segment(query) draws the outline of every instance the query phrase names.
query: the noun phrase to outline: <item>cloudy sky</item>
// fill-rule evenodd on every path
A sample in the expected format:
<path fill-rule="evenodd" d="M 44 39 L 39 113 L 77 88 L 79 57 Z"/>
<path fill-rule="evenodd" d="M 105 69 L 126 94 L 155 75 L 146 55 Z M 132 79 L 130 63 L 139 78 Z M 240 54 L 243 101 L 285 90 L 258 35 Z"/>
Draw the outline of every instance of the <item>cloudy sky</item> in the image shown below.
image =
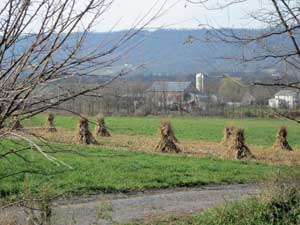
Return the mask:
<path fill-rule="evenodd" d="M 127 29 L 146 15 L 148 15 L 144 20 L 145 22 L 158 11 L 163 5 L 164 13 L 147 27 L 154 28 L 160 27 L 169 28 L 199 28 L 199 24 L 209 24 L 218 27 L 252 27 L 250 28 L 261 26 L 261 24 L 249 20 L 249 14 L 262 7 L 265 0 L 250 0 L 236 5 L 232 5 L 222 10 L 208 10 L 204 7 L 200 5 L 187 4 L 185 0 L 167 0 L 167 4 L 163 4 L 165 0 L 115 0 L 110 9 L 103 17 L 99 24 L 95 27 L 95 31 L 105 31 L 110 30 L 114 25 L 114 30 L 118 30 Z M 210 0 L 209 7 L 217 7 L 216 2 L 223 2 L 219 0 Z M 149 15 L 148 13 L 152 7 L 152 11 Z"/>

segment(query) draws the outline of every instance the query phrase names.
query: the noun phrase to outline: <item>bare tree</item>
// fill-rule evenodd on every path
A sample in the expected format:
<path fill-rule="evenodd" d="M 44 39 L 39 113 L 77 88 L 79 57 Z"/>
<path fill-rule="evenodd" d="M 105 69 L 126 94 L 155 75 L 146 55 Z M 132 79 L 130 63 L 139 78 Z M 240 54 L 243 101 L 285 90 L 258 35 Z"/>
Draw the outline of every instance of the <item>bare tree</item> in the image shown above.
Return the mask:
<path fill-rule="evenodd" d="M 215 29 L 215 27 L 211 26 L 211 37 L 215 40 L 220 40 L 226 43 L 234 43 L 246 48 L 247 47 L 255 46 L 257 50 L 251 52 L 251 54 L 244 53 L 240 58 L 235 58 L 244 62 L 248 62 L 270 60 L 270 59 L 275 60 L 274 63 L 278 63 L 283 62 L 298 70 L 300 69 L 300 49 L 299 44 L 300 14 L 300 5 L 299 1 L 293 0 L 264 0 L 266 1 L 256 0 L 263 3 L 260 8 L 250 14 L 250 20 L 260 22 L 264 28 L 258 29 L 253 32 L 250 31 L 242 34 L 236 33 L 234 29 Z M 186 0 L 192 4 L 201 4 L 211 10 L 215 10 L 223 8 L 233 4 L 237 4 L 246 2 L 250 0 L 230 0 L 216 1 L 218 2 L 217 6 L 214 6 L 206 0 L 192 1 Z M 296 83 L 285 84 L 278 82 L 276 85 L 286 87 L 298 88 Z M 276 43 L 272 43 L 272 37 L 280 37 Z"/>
<path fill-rule="evenodd" d="M 272 67 L 277 67 L 281 74 L 280 76 L 275 76 L 267 81 L 254 82 L 253 85 L 256 85 L 281 88 L 288 88 L 300 90 L 300 79 L 299 75 L 300 67 L 300 48 L 299 44 L 300 24 L 300 2 L 296 0 L 256 0 L 261 6 L 248 15 L 249 21 L 259 22 L 263 28 L 255 30 L 248 30 L 248 32 L 237 32 L 233 29 L 216 29 L 214 26 L 208 25 L 211 29 L 209 33 L 209 41 L 220 41 L 227 43 L 238 45 L 245 50 L 243 54 L 239 56 L 224 56 L 224 58 L 239 60 L 242 63 L 265 62 Z M 238 4 L 246 2 L 250 2 L 250 0 L 224 0 L 220 1 L 192 0 L 185 1 L 190 4 L 199 4 L 210 10 L 217 10 L 222 9 L 234 4 Z M 198 40 L 195 36 L 192 40 Z M 287 115 L 280 115 L 287 117 Z"/>
<path fill-rule="evenodd" d="M 152 8 L 132 25 L 131 29 L 122 33 L 118 38 L 111 40 L 108 35 L 93 46 L 88 44 L 90 33 L 93 29 L 94 25 L 100 21 L 113 4 L 113 0 L 88 0 L 84 1 L 70 0 L 2 0 L 0 4 L 0 165 L 10 162 L 18 165 L 18 169 L 0 171 L 0 181 L 14 176 L 28 174 L 36 174 L 46 176 L 55 174 L 36 168 L 32 158 L 23 153 L 30 151 L 37 153 L 54 164 L 60 166 L 58 174 L 64 172 L 72 167 L 54 156 L 56 152 L 64 152 L 70 154 L 80 154 L 64 147 L 50 145 L 47 140 L 23 128 L 14 129 L 16 122 L 10 126 L 10 122 L 31 117 L 50 109 L 61 109 L 62 104 L 73 104 L 75 110 L 76 98 L 89 96 L 101 98 L 99 91 L 117 79 L 137 69 L 141 65 L 127 69 L 122 69 L 114 73 L 104 82 L 93 82 L 89 84 L 80 81 L 95 80 L 98 71 L 102 71 L 115 65 L 135 47 L 143 41 L 128 43 L 136 34 L 147 26 L 154 20 L 163 15 L 170 6 L 166 6 L 166 0 L 156 2 Z M 7 145 L 2 140 L 9 136 L 14 136 L 13 145 Z M 25 200 L 20 202 L 25 206 L 29 204 Z M 41 208 L 42 212 L 48 215 L 48 211 Z M 34 224 L 44 224 L 42 221 Z M 10 161 L 11 157 L 14 157 L 14 161 Z M 23 141 L 29 144 L 24 146 Z"/>
<path fill-rule="evenodd" d="M 26 162 L 30 161 L 21 154 L 31 149 L 37 152 L 55 164 L 69 166 L 51 155 L 53 148 L 45 152 L 42 146 L 48 144 L 46 140 L 21 128 L 17 132 L 8 127 L 11 118 L 25 119 L 50 109 L 60 109 L 62 102 L 72 104 L 72 100 L 79 97 L 98 95 L 97 92 L 120 77 L 125 75 L 137 69 L 140 65 L 126 69 L 122 69 L 110 75 L 109 79 L 104 82 L 93 82 L 89 85 L 80 82 L 96 78 L 98 72 L 117 64 L 133 48 L 142 42 L 128 42 L 140 31 L 146 27 L 154 20 L 163 15 L 170 6 L 166 6 L 166 1 L 157 1 L 147 13 L 133 24 L 131 29 L 122 33 L 117 39 L 110 40 L 108 36 L 94 45 L 88 45 L 89 35 L 95 24 L 100 21 L 113 4 L 113 0 L 89 0 L 85 1 L 67 0 L 42 0 L 38 1 L 26 0 L 5 0 L 0 2 L 0 141 L 7 136 L 14 136 L 29 143 L 28 147 L 21 146 L 10 149 L 0 142 L 0 162 L 13 155 Z M 27 170 L 13 171 L 9 174 L 0 174 L 0 180 L 12 176 L 19 174 L 40 172 L 39 171 Z M 37 137 L 44 143 L 38 145 L 35 141 Z M 26 136 L 19 132 L 26 131 Z"/>
<path fill-rule="evenodd" d="M 29 117 L 44 111 L 76 97 L 90 93 L 103 87 L 105 84 L 82 86 L 75 89 L 66 89 L 60 82 L 72 79 L 89 79 L 95 76 L 94 72 L 113 65 L 132 48 L 139 43 L 132 44 L 119 51 L 119 47 L 126 43 L 153 20 L 161 15 L 163 8 L 158 9 L 152 16 L 149 10 L 147 21 L 145 16 L 140 20 L 129 30 L 117 40 L 104 40 L 91 49 L 87 48 L 86 41 L 93 26 L 106 12 L 112 4 L 113 0 L 87 0 L 83 5 L 74 0 L 43 0 L 39 1 L 7 0 L 1 3 L 0 18 L 0 103 L 1 107 L 0 120 L 0 128 L 3 128 L 7 120 L 13 115 Z M 111 81 L 129 72 L 135 68 L 128 70 L 122 70 L 112 76 Z M 48 93 L 54 86 L 62 91 Z"/>

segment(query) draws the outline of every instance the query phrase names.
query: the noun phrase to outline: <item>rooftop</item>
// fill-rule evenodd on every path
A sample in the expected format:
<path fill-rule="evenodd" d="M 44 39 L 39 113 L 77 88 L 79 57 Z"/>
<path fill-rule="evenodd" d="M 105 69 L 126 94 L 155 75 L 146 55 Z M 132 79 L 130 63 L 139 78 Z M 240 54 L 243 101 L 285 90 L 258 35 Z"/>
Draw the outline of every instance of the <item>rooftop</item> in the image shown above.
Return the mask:
<path fill-rule="evenodd" d="M 297 97 L 298 93 L 298 92 L 291 90 L 282 90 L 278 92 L 274 95 L 277 96 L 292 96 Z"/>
<path fill-rule="evenodd" d="M 184 92 L 191 84 L 191 82 L 175 82 L 159 81 L 155 81 L 150 87 L 148 90 L 148 91 L 157 92 Z"/>

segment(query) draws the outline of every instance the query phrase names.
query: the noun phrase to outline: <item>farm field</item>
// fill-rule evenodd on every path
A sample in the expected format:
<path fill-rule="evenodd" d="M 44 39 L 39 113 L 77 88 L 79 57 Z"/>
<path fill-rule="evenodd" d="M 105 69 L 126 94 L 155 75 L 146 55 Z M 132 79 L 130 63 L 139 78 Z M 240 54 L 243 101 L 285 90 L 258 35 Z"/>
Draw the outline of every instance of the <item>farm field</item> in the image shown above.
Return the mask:
<path fill-rule="evenodd" d="M 298 137 L 300 136 L 300 127 L 297 123 L 285 120 L 273 119 L 232 119 L 212 118 L 190 117 L 176 117 L 172 118 L 168 118 L 171 120 L 175 133 L 179 140 L 195 140 L 213 142 L 218 142 L 221 140 L 223 133 L 224 126 L 233 125 L 245 129 L 246 141 L 249 145 L 264 146 L 272 146 L 277 130 L 281 126 L 286 126 L 288 129 L 288 139 L 290 144 L 296 148 L 300 148 L 300 142 Z M 161 118 L 155 117 L 107 117 L 106 122 L 108 129 L 115 135 L 120 135 L 137 136 L 137 135 L 154 137 L 158 135 L 158 130 Z M 76 116 L 62 116 L 60 115 L 55 118 L 56 127 L 68 130 L 75 130 L 78 119 Z M 40 127 L 44 126 L 45 120 L 45 115 L 39 115 L 31 119 L 23 121 L 23 125 L 30 127 Z M 94 124 L 90 123 L 90 127 L 93 132 L 94 129 Z M 94 117 L 90 117 L 90 122 L 96 121 Z"/>
<path fill-rule="evenodd" d="M 172 122 L 176 135 L 180 141 L 178 144 L 183 151 L 180 155 L 163 154 L 154 149 L 159 139 L 158 129 L 161 119 L 156 117 L 143 118 L 127 117 L 106 117 L 106 125 L 113 135 L 108 138 L 96 137 L 99 145 L 85 146 L 76 144 L 76 125 L 79 117 L 71 116 L 56 116 L 55 121 L 58 132 L 52 133 L 46 133 L 38 129 L 29 131 L 51 141 L 52 145 L 45 145 L 41 142 L 45 151 L 49 148 L 66 151 L 53 154 L 57 158 L 73 168 L 69 169 L 65 166 L 56 166 L 44 159 L 37 153 L 24 153 L 25 158 L 35 163 L 28 163 L 16 156 L 1 164 L 0 177 L 12 171 L 28 170 L 33 169 L 38 173 L 22 173 L 16 176 L 5 178 L 6 182 L 0 184 L 1 197 L 18 196 L 25 192 L 24 184 L 35 192 L 44 185 L 49 185 L 53 188 L 55 193 L 75 193 L 79 194 L 99 192 L 124 192 L 142 190 L 154 188 L 163 188 L 212 184 L 243 183 L 261 181 L 271 177 L 273 172 L 281 169 L 293 171 L 299 168 L 290 166 L 300 165 L 300 151 L 287 152 L 275 150 L 271 147 L 277 128 L 283 125 L 288 127 L 290 134 L 289 139 L 294 148 L 299 146 L 297 138 L 300 133 L 298 125 L 287 121 L 250 119 L 240 120 L 230 120 L 214 118 L 189 118 L 185 117 L 169 118 Z M 226 147 L 219 145 L 225 125 L 234 125 L 240 127 L 246 127 L 246 140 L 255 156 L 255 160 L 245 161 L 234 161 L 226 158 Z M 45 115 L 40 115 L 28 120 L 22 121 L 24 127 L 43 127 L 45 122 Z M 2 140 L 0 144 L 12 149 L 23 142 L 10 140 Z M 91 117 L 90 128 L 93 132 L 95 118 Z"/>
<path fill-rule="evenodd" d="M 25 128 L 24 137 L 30 136 L 49 156 L 54 157 L 61 163 L 57 165 L 48 160 L 36 151 L 22 152 L 22 157 L 12 155 L 0 164 L 0 178 L 6 182 L 0 182 L 0 203 L 25 198 L 28 194 L 37 198 L 43 196 L 44 192 L 59 198 L 64 197 L 80 196 L 84 198 L 88 195 L 103 193 L 133 193 L 154 189 L 161 189 L 181 187 L 187 188 L 205 185 L 243 184 L 266 182 L 279 174 L 297 174 L 299 170 L 300 156 L 299 143 L 296 136 L 300 134 L 299 125 L 287 121 L 250 119 L 240 120 L 231 120 L 216 118 L 196 118 L 180 117 L 170 118 L 176 134 L 180 142 L 176 144 L 183 150 L 180 154 L 162 153 L 155 148 L 160 138 L 159 129 L 161 119 L 157 117 L 142 118 L 132 117 L 106 117 L 106 124 L 113 137 L 95 137 L 98 143 L 94 145 L 78 145 L 76 137 L 77 116 L 55 116 L 55 123 L 58 132 L 47 132 L 43 129 L 45 122 L 46 115 L 40 115 L 28 120 L 21 121 Z M 223 134 L 224 126 L 233 125 L 246 129 L 246 142 L 256 158 L 239 161 L 228 157 L 228 147 L 220 144 Z M 203 215 L 197 214 L 185 217 L 168 218 L 166 223 L 160 220 L 150 224 L 200 224 L 208 224 L 215 219 L 209 212 Z M 277 129 L 284 124 L 289 129 L 289 141 L 295 150 L 291 152 L 279 150 L 272 147 Z M 17 138 L 8 138 L 0 140 L 0 154 L 5 152 L 9 149 L 20 149 L 31 145 Z M 94 132 L 95 117 L 90 117 L 90 131 Z M 237 205 L 237 211 L 241 205 Z M 15 131 L 17 135 L 19 131 Z"/>
<path fill-rule="evenodd" d="M 266 120 L 258 119 L 232 120 L 216 118 L 202 118 L 177 117 L 173 118 L 169 118 L 175 131 L 175 134 L 179 141 L 178 145 L 183 152 L 181 154 L 188 156 L 205 157 L 214 157 L 224 159 L 233 159 L 229 151 L 229 147 L 219 144 L 222 138 L 224 127 L 230 125 L 245 128 L 246 143 L 250 148 L 255 157 L 256 161 L 265 163 L 291 165 L 300 165 L 300 156 L 298 136 L 300 133 L 300 127 L 298 124 L 284 120 Z M 160 138 L 159 129 L 161 118 L 155 117 L 146 117 L 142 118 L 134 117 L 107 117 L 106 124 L 113 137 L 106 138 L 100 137 L 96 137 L 99 144 L 109 149 L 122 150 L 128 150 L 138 152 L 160 152 L 156 147 Z M 55 121 L 58 132 L 50 133 L 46 133 L 39 129 L 28 129 L 32 132 L 51 142 L 73 144 L 77 144 L 76 133 L 76 124 L 79 117 L 71 116 L 56 116 Z M 277 129 L 282 125 L 286 126 L 289 132 L 288 141 L 295 151 L 291 152 L 283 151 L 272 147 L 275 140 Z M 44 126 L 45 116 L 41 115 L 23 122 L 26 128 L 34 127 L 38 128 Z M 94 132 L 95 117 L 90 117 L 90 131 Z"/>
<path fill-rule="evenodd" d="M 31 171 L 34 173 L 21 173 L 11 177 L 5 178 L 5 182 L 0 182 L 0 192 L 2 198 L 15 197 L 21 196 L 28 188 L 34 193 L 39 192 L 39 189 L 49 185 L 55 194 L 71 193 L 80 194 L 103 192 L 118 192 L 139 191 L 151 188 L 185 187 L 212 184 L 223 184 L 256 182 L 264 180 L 271 176 L 279 170 L 294 170 L 285 166 L 273 166 L 255 162 L 235 161 L 229 161 L 211 158 L 204 158 L 186 157 L 182 155 L 171 155 L 112 150 L 101 147 L 91 147 L 55 144 L 51 147 L 57 150 L 65 149 L 65 151 L 72 150 L 72 152 L 51 154 L 73 168 L 69 169 L 65 166 L 57 166 L 46 160 L 40 154 L 33 152 L 28 152 L 22 155 L 33 163 L 27 163 L 19 157 L 13 156 L 8 161 L 3 161 L 0 166 L 0 177 L 23 170 Z M 16 146 L 21 147 L 27 144 L 9 140 L 2 140 L 0 144 L 12 148 Z M 50 147 L 44 146 L 46 152 Z"/>

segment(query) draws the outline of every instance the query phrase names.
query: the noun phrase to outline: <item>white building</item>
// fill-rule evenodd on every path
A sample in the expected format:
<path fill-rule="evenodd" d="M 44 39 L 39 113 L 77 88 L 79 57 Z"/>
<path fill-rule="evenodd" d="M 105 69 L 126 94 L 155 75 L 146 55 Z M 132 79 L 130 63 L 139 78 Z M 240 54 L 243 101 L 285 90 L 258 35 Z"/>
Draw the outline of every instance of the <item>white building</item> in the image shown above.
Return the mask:
<path fill-rule="evenodd" d="M 202 94 L 204 94 L 205 90 L 204 92 L 204 74 L 200 73 L 196 74 L 196 87 L 198 91 Z"/>
<path fill-rule="evenodd" d="M 278 92 L 277 92 L 274 97 L 273 99 L 269 99 L 269 106 L 273 108 L 285 108 L 294 109 L 298 107 L 299 103 L 299 94 L 297 91 L 287 90 L 282 90 Z"/>

